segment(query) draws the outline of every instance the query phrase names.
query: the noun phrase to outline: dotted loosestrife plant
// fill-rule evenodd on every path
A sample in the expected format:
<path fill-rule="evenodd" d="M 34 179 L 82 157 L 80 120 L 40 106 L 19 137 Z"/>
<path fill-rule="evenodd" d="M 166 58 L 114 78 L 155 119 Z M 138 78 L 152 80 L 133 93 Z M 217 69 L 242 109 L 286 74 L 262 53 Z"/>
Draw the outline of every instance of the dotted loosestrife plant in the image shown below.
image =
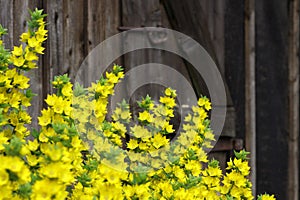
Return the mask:
<path fill-rule="evenodd" d="M 250 169 L 247 160 L 247 151 L 236 152 L 236 157 L 228 162 L 227 173 L 223 175 L 217 160 L 209 161 L 203 148 L 211 148 L 210 142 L 215 139 L 209 126 L 208 111 L 212 108 L 208 98 L 202 97 L 185 118 L 183 129 L 177 138 L 171 144 L 169 135 L 175 131 L 170 121 L 174 115 L 176 92 L 168 87 L 157 104 L 147 96 L 138 101 L 139 112 L 136 116 L 131 113 L 129 105 L 126 101 L 120 102 L 117 108 L 110 113 L 107 110 L 108 100 L 114 91 L 114 87 L 124 75 L 123 70 L 120 66 L 114 65 L 112 71 L 107 73 L 88 88 L 84 88 L 79 85 L 73 86 L 67 75 L 57 76 L 52 83 L 57 93 L 48 96 L 45 100 L 48 106 L 41 111 L 39 119 L 40 130 L 29 130 L 31 119 L 26 110 L 29 106 L 33 95 L 29 88 L 29 78 L 25 76 L 23 72 L 36 68 L 39 54 L 43 54 L 44 49 L 41 44 L 48 38 L 42 10 L 30 11 L 31 17 L 28 23 L 28 31 L 21 35 L 20 40 L 22 44 L 14 47 L 12 51 L 6 50 L 1 39 L 0 42 L 0 188 L 0 199 L 36 200 L 59 199 L 154 199 L 214 199 L 218 200 L 253 199 L 250 182 L 247 178 Z M 275 196 L 265 195 L 258 196 L 258 200 L 273 200 Z M 6 34 L 6 30 L 0 25 L 0 36 Z"/>

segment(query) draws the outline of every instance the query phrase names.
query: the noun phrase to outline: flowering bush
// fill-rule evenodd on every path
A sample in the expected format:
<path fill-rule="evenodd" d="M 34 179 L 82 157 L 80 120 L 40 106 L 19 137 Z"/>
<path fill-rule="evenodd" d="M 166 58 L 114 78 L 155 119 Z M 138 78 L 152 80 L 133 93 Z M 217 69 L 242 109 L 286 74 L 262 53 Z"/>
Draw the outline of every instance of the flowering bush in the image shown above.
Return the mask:
<path fill-rule="evenodd" d="M 107 73 L 87 89 L 77 84 L 74 88 L 67 75 L 57 76 L 52 83 L 57 92 L 46 97 L 47 108 L 42 110 L 39 119 L 40 130 L 29 130 L 31 119 L 26 110 L 33 95 L 29 88 L 29 78 L 25 76 L 23 72 L 37 67 L 38 55 L 43 53 L 42 43 L 47 39 L 47 32 L 43 18 L 42 10 L 36 10 L 31 13 L 31 18 L 28 22 L 28 31 L 19 37 L 22 44 L 14 47 L 13 51 L 6 50 L 0 39 L 0 158 L 0 199 L 109 199 L 227 199 L 253 199 L 251 188 L 251 183 L 247 178 L 250 169 L 247 160 L 248 153 L 244 151 L 236 152 L 236 157 L 228 162 L 227 173 L 223 175 L 217 160 L 209 160 L 203 148 L 211 148 L 211 143 L 214 139 L 208 115 L 211 105 L 208 99 L 204 97 L 200 98 L 197 105 L 192 108 L 192 112 L 185 117 L 183 128 L 178 137 L 171 139 L 170 135 L 176 131 L 170 121 L 174 115 L 174 108 L 176 104 L 176 91 L 167 88 L 157 104 L 148 95 L 136 103 L 140 109 L 136 116 L 131 113 L 129 104 L 124 100 L 110 114 L 107 110 L 109 97 L 114 94 L 114 87 L 124 75 L 123 70 L 120 66 L 114 65 L 112 71 Z M 276 198 L 267 194 L 258 196 L 258 200 L 271 200 Z M 0 25 L 0 37 L 7 32 L 4 28 Z"/>

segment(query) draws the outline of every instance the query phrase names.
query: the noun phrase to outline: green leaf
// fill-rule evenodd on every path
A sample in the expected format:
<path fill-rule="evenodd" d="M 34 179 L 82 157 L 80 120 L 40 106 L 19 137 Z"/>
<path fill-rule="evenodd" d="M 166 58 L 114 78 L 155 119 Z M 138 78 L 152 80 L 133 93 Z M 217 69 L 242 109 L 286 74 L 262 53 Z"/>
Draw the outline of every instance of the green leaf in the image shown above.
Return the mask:
<path fill-rule="evenodd" d="M 77 82 L 76 81 L 75 86 L 73 92 L 75 97 L 82 96 L 80 95 L 85 95 L 87 92 L 85 88 L 84 90 L 84 87 Z"/>
<path fill-rule="evenodd" d="M 29 199 L 30 197 L 31 191 L 32 193 L 31 185 L 28 183 L 21 185 L 18 190 L 17 193 L 22 197 L 26 199 Z"/>
<path fill-rule="evenodd" d="M 38 138 L 40 134 L 40 132 L 35 129 L 32 129 L 31 134 L 34 138 Z"/>
<path fill-rule="evenodd" d="M 14 156 L 19 156 L 19 153 L 21 149 L 23 144 L 21 140 L 15 136 L 14 135 L 9 144 L 3 144 L 3 145 L 5 148 L 5 152 L 7 155 Z"/>
<path fill-rule="evenodd" d="M 7 34 L 7 29 L 5 29 L 0 23 L 0 36 Z"/>
<path fill-rule="evenodd" d="M 214 159 L 213 159 L 207 164 L 210 166 L 214 168 L 218 167 L 219 165 L 219 161 Z"/>
<path fill-rule="evenodd" d="M 244 160 L 248 160 L 249 159 L 248 156 L 250 153 L 251 152 L 248 152 L 243 149 L 244 150 L 242 150 L 239 152 L 234 151 L 235 156 L 239 159 Z"/>
<path fill-rule="evenodd" d="M 37 94 L 33 93 L 31 89 L 27 89 L 29 90 L 26 90 L 26 92 L 25 96 L 28 98 L 32 98 L 33 96 L 37 96 Z"/>
<path fill-rule="evenodd" d="M 64 124 L 52 124 L 52 126 L 56 133 L 61 134 L 63 134 L 63 132 L 66 127 L 66 125 Z"/>

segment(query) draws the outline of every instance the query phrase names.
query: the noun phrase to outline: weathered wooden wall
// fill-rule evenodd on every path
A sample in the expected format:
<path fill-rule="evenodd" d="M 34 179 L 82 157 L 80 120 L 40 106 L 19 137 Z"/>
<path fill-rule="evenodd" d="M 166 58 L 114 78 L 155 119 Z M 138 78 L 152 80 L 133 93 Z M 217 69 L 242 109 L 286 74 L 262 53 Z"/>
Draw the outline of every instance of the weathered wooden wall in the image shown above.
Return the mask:
<path fill-rule="evenodd" d="M 9 33 L 4 40 L 7 48 L 11 48 L 15 45 L 19 45 L 19 35 L 23 32 L 27 30 L 26 20 L 29 18 L 28 9 L 32 10 L 37 7 L 44 10 L 47 15 L 47 19 L 48 39 L 45 45 L 46 49 L 45 55 L 41 56 L 39 63 L 40 68 L 30 71 L 31 83 L 31 88 L 37 95 L 33 100 L 30 112 L 33 113 L 33 126 L 37 127 L 37 122 L 36 118 L 39 114 L 39 110 L 43 107 L 43 100 L 52 90 L 50 82 L 56 75 L 68 73 L 73 80 L 82 61 L 93 48 L 106 38 L 118 33 L 118 28 L 120 24 L 120 9 L 118 0 L 103 0 L 99 1 L 93 0 L 63 0 L 65 1 L 53 0 L 42 1 L 34 0 L 1 0 L 0 3 L 1 12 L 0 23 L 5 27 L 9 29 Z"/>
<path fill-rule="evenodd" d="M 297 199 L 298 185 L 298 157 L 299 113 L 298 97 L 299 93 L 298 50 L 299 31 L 297 27 L 299 22 L 299 0 L 256 1 L 252 0 L 243 1 L 229 0 L 192 0 L 188 1 L 172 0 L 157 0 L 149 1 L 127 0 L 17 0 L 0 0 L 0 24 L 9 29 L 9 33 L 4 39 L 7 49 L 19 44 L 19 35 L 26 30 L 27 10 L 37 7 L 44 9 L 47 14 L 49 37 L 46 43 L 46 51 L 39 61 L 40 68 L 32 70 L 29 74 L 33 91 L 39 95 L 34 98 L 30 111 L 33 115 L 33 126 L 37 126 L 37 117 L 47 94 L 52 92 L 50 82 L 55 75 L 67 73 L 74 79 L 82 62 L 92 49 L 108 37 L 125 30 L 145 26 L 161 26 L 177 30 L 190 36 L 204 46 L 216 62 L 227 86 L 228 103 L 229 109 L 226 127 L 223 134 L 231 137 L 224 139 L 216 149 L 219 153 L 212 155 L 219 157 L 224 165 L 229 148 L 234 148 L 233 137 L 244 139 L 253 138 L 250 126 L 257 125 L 255 130 L 256 136 L 256 163 L 257 193 L 266 192 L 275 193 L 278 199 Z M 193 85 L 198 93 L 207 92 L 205 86 L 200 76 L 195 75 L 187 63 L 177 56 L 167 52 L 155 50 L 140 50 L 126 54 L 115 62 L 125 66 L 127 71 L 138 65 L 151 61 L 168 65 L 182 73 Z M 255 41 L 248 40 L 251 29 L 251 21 L 247 12 L 249 3 L 254 2 L 255 24 Z M 156 86 L 149 85 L 138 91 L 135 95 L 141 94 L 148 90 L 154 96 L 159 94 Z M 255 51 L 254 65 L 255 77 L 249 74 L 251 67 L 249 60 L 252 51 Z M 93 78 L 88 72 L 84 81 L 88 83 Z M 249 112 L 254 106 L 256 110 L 254 119 Z M 256 98 L 250 93 L 255 91 Z M 144 73 L 153 73 L 150 69 Z M 255 87 L 248 85 L 255 82 Z M 133 35 L 128 37 L 137 37 Z"/>

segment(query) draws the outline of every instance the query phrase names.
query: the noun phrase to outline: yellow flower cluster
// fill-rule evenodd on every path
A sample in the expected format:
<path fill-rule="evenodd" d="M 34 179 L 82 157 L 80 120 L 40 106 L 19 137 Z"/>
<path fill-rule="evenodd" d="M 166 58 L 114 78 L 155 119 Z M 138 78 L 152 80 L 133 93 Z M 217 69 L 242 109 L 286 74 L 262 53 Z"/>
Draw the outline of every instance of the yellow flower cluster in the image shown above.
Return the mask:
<path fill-rule="evenodd" d="M 43 20 L 44 15 L 42 15 L 42 11 L 36 10 L 35 12 L 31 13 L 31 17 L 32 17 L 31 21 L 29 21 L 28 26 L 29 24 L 29 28 L 28 32 L 22 34 L 21 37 L 21 42 L 25 43 L 25 44 L 24 48 L 22 43 L 19 47 L 15 46 L 10 59 L 13 64 L 17 67 L 21 69 L 27 70 L 29 69 L 36 68 L 37 66 L 36 62 L 38 59 L 38 54 L 43 54 L 44 48 L 43 46 L 42 48 L 42 44 L 47 38 L 47 30 L 45 30 L 45 23 Z"/>
<path fill-rule="evenodd" d="M 204 148 L 210 148 L 214 137 L 207 114 L 211 108 L 211 104 L 206 97 L 201 97 L 196 105 L 192 107 L 192 112 L 185 117 L 181 127 L 177 131 L 170 120 L 174 117 L 174 110 L 176 106 L 176 91 L 168 87 L 158 102 L 154 102 L 148 95 L 137 102 L 137 114 L 133 113 L 128 103 L 124 100 L 113 110 L 109 110 L 109 99 L 114 93 L 114 86 L 125 76 L 122 67 L 116 65 L 95 83 L 88 88 L 84 88 L 78 84 L 73 85 L 67 75 L 57 76 L 52 83 L 57 92 L 48 96 L 45 100 L 47 108 L 43 109 L 38 119 L 40 130 L 27 130 L 32 120 L 26 110 L 33 95 L 29 89 L 29 78 L 24 75 L 24 71 L 37 67 L 38 54 L 42 54 L 44 49 L 42 45 L 47 36 L 42 10 L 36 10 L 31 13 L 31 19 L 28 23 L 29 31 L 21 35 L 21 45 L 14 48 L 12 52 L 5 49 L 2 40 L 0 40 L 0 158 L 1 162 L 0 171 L 0 200 L 14 199 L 18 200 L 87 199 L 95 200 L 122 199 L 126 200 L 145 199 L 157 200 L 162 199 L 204 199 L 208 200 L 253 199 L 251 192 L 251 183 L 247 178 L 250 170 L 247 160 L 247 151 L 236 152 L 236 157 L 228 162 L 227 173 L 223 175 L 218 162 L 214 160 L 209 161 Z M 266 194 L 258 196 L 258 200 L 271 200 L 275 197 Z M 7 31 L 0 25 L 0 37 Z"/>
<path fill-rule="evenodd" d="M 29 199 L 31 192 L 31 184 L 35 178 L 34 171 L 28 163 L 26 156 L 35 151 L 31 143 L 27 139 L 30 133 L 27 127 L 31 122 L 31 118 L 26 111 L 26 107 L 31 106 L 30 101 L 33 95 L 29 88 L 29 78 L 24 75 L 24 70 L 34 68 L 38 59 L 38 54 L 43 54 L 42 42 L 47 38 L 47 33 L 43 19 L 42 11 L 37 10 L 32 12 L 29 29 L 27 35 L 27 39 L 25 40 L 23 34 L 21 38 L 21 42 L 25 42 L 18 47 L 15 47 L 11 52 L 5 49 L 3 41 L 0 39 L 0 61 L 1 65 L 0 70 L 0 143 L 1 141 L 0 154 L 1 163 L 0 172 L 0 199 Z M 7 32 L 1 25 L 0 30 L 0 37 Z M 33 47 L 32 38 L 38 38 Z M 35 155 L 39 159 L 43 158 Z"/>

